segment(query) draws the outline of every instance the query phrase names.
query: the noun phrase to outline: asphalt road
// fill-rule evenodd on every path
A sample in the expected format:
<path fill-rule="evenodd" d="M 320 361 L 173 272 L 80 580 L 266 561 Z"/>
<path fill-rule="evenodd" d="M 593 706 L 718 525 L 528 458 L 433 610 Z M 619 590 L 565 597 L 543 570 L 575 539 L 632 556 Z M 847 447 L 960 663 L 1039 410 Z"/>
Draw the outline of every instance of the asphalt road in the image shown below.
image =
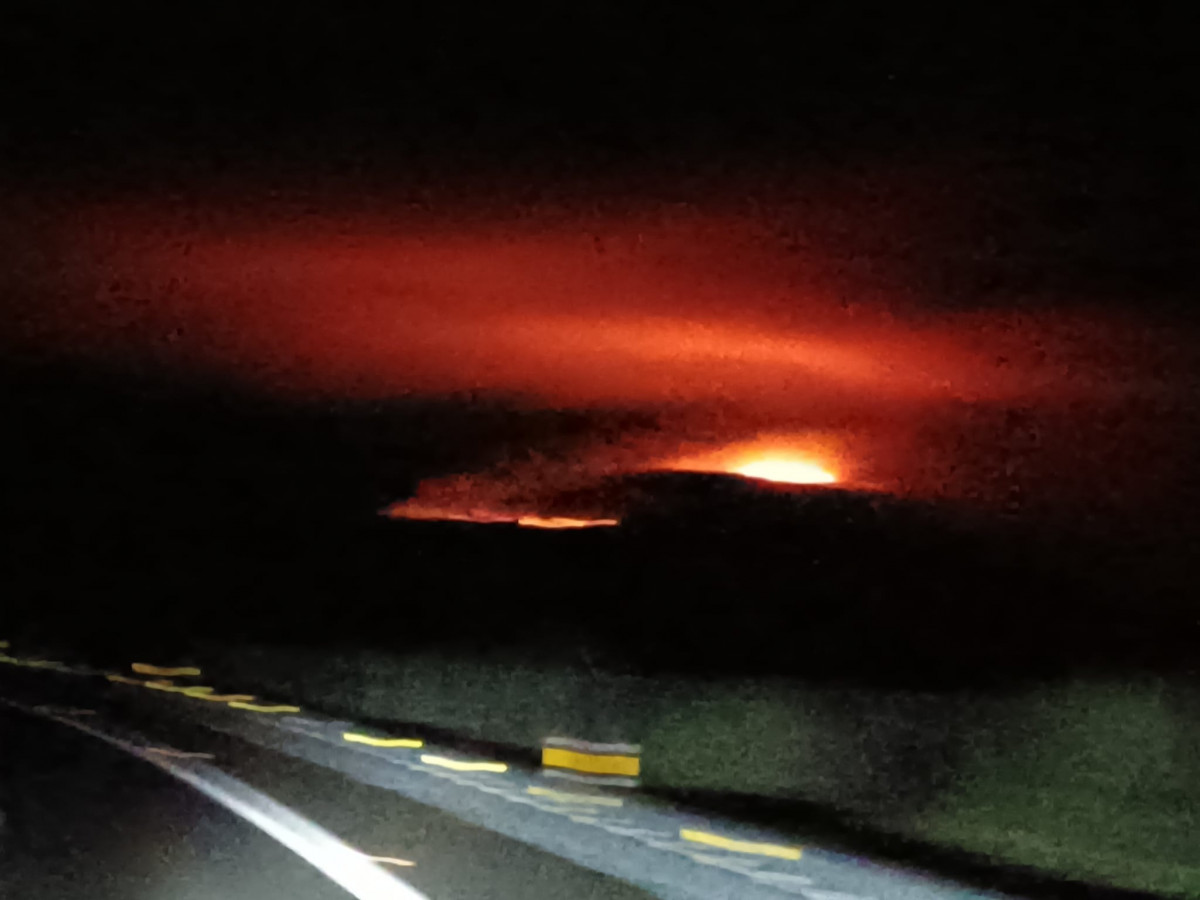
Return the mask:
<path fill-rule="evenodd" d="M 7 875 L 21 891 L 12 896 L 311 897 L 348 896 L 309 864 L 242 819 L 144 761 L 164 760 L 188 770 L 206 771 L 264 795 L 334 835 L 360 857 L 387 858 L 378 866 L 430 898 L 633 898 L 775 900 L 791 896 L 819 900 L 919 900 L 996 896 L 914 872 L 887 867 L 734 821 L 696 814 L 636 795 L 580 785 L 438 747 L 376 746 L 345 738 L 347 734 L 386 738 L 349 723 L 257 701 L 248 709 L 146 686 L 140 678 L 113 684 L 102 673 L 7 666 L 0 673 L 0 697 L 50 719 L 4 714 L 4 742 L 15 777 L 7 777 L 6 802 L 25 837 L 4 851 L 18 859 Z M 126 750 L 115 749 L 104 740 L 118 740 Z"/>
<path fill-rule="evenodd" d="M 345 898 L 343 890 L 271 837 L 197 791 L 140 760 L 54 722 L 0 708 L 0 813 L 5 819 L 0 831 L 0 896 L 72 898 L 172 898 L 176 900 L 299 898 Z"/>

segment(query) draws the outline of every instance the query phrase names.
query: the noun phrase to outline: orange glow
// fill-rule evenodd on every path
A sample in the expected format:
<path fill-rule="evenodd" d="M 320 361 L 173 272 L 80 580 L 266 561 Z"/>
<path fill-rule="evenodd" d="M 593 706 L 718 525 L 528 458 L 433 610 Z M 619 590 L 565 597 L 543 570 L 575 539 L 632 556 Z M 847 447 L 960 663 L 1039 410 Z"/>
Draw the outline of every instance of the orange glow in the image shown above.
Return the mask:
<path fill-rule="evenodd" d="M 517 516 L 475 508 L 465 509 L 452 506 L 429 505 L 421 502 L 410 501 L 394 504 L 383 512 L 390 517 L 424 521 L 447 521 L 477 524 L 511 524 L 517 521 Z"/>
<path fill-rule="evenodd" d="M 868 469 L 855 463 L 856 453 L 838 431 L 809 429 L 804 431 L 761 433 L 750 439 L 728 443 L 686 442 L 660 434 L 643 435 L 616 446 L 606 443 L 582 447 L 576 456 L 551 460 L 542 457 L 489 470 L 426 479 L 419 484 L 415 496 L 396 502 L 380 512 L 389 518 L 512 524 L 539 529 L 579 529 L 619 525 L 626 510 L 620 489 L 604 487 L 611 478 L 653 472 L 727 473 L 781 483 L 812 485 L 839 483 L 866 486 L 862 476 Z"/>
<path fill-rule="evenodd" d="M 787 484 L 831 484 L 847 481 L 843 474 L 847 467 L 844 449 L 830 435 L 818 433 L 764 435 L 752 440 L 734 443 L 661 462 L 659 467 L 667 470 L 739 474 L 746 477 Z"/>
<path fill-rule="evenodd" d="M 465 510 L 452 505 L 442 506 L 429 506 L 419 502 L 408 501 L 394 504 L 383 511 L 384 515 L 393 518 L 423 521 L 463 522 L 474 524 L 516 524 L 522 527 L 556 530 L 617 526 L 620 520 L 613 518 L 587 518 L 564 516 L 543 515 L 532 513 L 521 515 L 479 508 Z"/>
<path fill-rule="evenodd" d="M 815 463 L 799 460 L 776 457 L 768 457 L 751 463 L 736 470 L 738 474 L 753 478 L 784 483 L 803 484 L 825 484 L 837 482 L 835 476 Z"/>
<path fill-rule="evenodd" d="M 539 228 L 506 222 L 453 228 L 426 223 L 401 226 L 324 220 L 300 229 L 279 224 L 210 232 L 152 217 L 99 211 L 86 240 L 72 233 L 81 296 L 105 301 L 69 311 L 42 329 L 45 335 L 78 341 L 84 332 L 105 347 L 137 343 L 185 366 L 236 372 L 273 389 L 333 391 L 372 396 L 485 389 L 512 392 L 561 405 L 630 404 L 720 401 L 771 413 L 887 406 L 951 399 L 1013 400 L 1066 389 L 1058 372 L 1030 361 L 1038 350 L 1021 336 L 997 333 L 978 346 L 979 321 L 900 319 L 859 292 L 852 311 L 841 300 L 852 286 L 821 282 L 819 259 L 798 260 L 766 239 L 756 224 L 723 215 L 654 224 L 636 217 Z M 130 284 L 129 296 L 156 299 L 138 305 L 105 287 L 115 279 Z M 105 273 L 102 285 L 88 287 L 89 266 Z M 591 233 L 604 233 L 607 250 L 599 254 Z"/>
<path fill-rule="evenodd" d="M 549 529 L 564 529 L 615 526 L 620 522 L 616 519 L 581 519 L 566 517 L 545 517 L 532 515 L 518 517 L 517 523 L 522 526 Z"/>
<path fill-rule="evenodd" d="M 543 458 L 524 467 L 520 436 L 509 445 L 515 457 L 491 471 L 430 479 L 386 516 L 564 529 L 609 524 L 621 513 L 598 501 L 542 502 L 608 476 L 652 470 L 735 473 L 785 484 L 831 484 L 984 503 L 1062 509 L 1067 494 L 1088 505 L 1101 501 L 1095 487 L 1102 479 L 1114 504 L 1145 494 L 1165 497 L 1190 458 L 1168 433 L 1200 366 L 1188 333 L 1091 307 L 1085 296 L 1052 308 L 1035 296 L 1015 307 L 927 294 L 920 281 L 907 282 L 908 256 L 892 271 L 885 251 L 859 252 L 866 233 L 887 222 L 879 247 L 890 246 L 898 220 L 847 204 L 835 190 L 802 209 L 760 222 L 757 213 L 628 207 L 605 215 L 562 209 L 562 216 L 404 212 L 403 202 L 384 214 L 247 215 L 240 206 L 181 216 L 154 205 L 82 208 L 47 236 L 61 252 L 29 254 L 56 264 L 29 270 L 17 337 L 0 339 L 78 356 L 137 361 L 221 379 L 232 375 L 272 393 L 394 398 L 497 398 L 520 408 L 565 409 L 596 418 L 618 409 L 657 419 L 657 433 L 633 435 L 624 424 L 579 434 L 568 466 Z M 752 435 L 785 429 L 812 430 L 844 442 L 832 449 L 807 435 L 762 441 Z M 1165 464 L 1139 467 L 1151 431 Z M 779 224 L 801 239 L 780 239 Z"/>

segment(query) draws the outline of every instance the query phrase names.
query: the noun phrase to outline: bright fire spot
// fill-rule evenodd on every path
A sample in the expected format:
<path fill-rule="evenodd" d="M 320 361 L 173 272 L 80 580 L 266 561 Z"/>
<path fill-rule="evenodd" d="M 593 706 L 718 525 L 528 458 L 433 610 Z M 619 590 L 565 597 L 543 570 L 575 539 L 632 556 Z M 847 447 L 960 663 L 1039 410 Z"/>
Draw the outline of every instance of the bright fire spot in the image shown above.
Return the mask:
<path fill-rule="evenodd" d="M 561 529 L 614 526 L 620 523 L 617 519 L 584 519 L 565 517 L 545 517 L 529 515 L 517 518 L 517 524 L 522 526 L 549 529 Z"/>
<path fill-rule="evenodd" d="M 814 463 L 799 460 L 774 457 L 768 457 L 745 465 L 735 470 L 739 475 L 776 482 L 799 484 L 826 484 L 836 482 L 836 476 Z"/>
<path fill-rule="evenodd" d="M 712 440 L 682 442 L 665 434 L 630 441 L 615 449 L 609 442 L 580 452 L 570 460 L 539 457 L 490 471 L 450 475 L 422 480 L 414 496 L 387 506 L 379 513 L 393 519 L 505 524 L 534 529 L 575 530 L 620 525 L 622 518 L 641 502 L 642 475 L 668 472 L 735 475 L 786 485 L 839 485 L 864 487 L 863 469 L 840 432 L 812 429 L 760 432 L 743 440 L 719 444 Z"/>
<path fill-rule="evenodd" d="M 764 434 L 755 439 L 702 450 L 660 463 L 659 468 L 676 471 L 728 473 L 780 483 L 817 485 L 844 482 L 847 463 L 844 448 L 828 434 L 811 432 L 792 434 Z"/>

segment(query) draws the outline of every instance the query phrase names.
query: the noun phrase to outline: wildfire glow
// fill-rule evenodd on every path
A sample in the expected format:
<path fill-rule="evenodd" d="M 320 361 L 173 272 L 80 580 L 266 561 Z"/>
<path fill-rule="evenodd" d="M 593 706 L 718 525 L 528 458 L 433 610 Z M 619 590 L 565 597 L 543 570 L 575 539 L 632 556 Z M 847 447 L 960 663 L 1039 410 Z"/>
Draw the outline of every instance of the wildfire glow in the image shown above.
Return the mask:
<path fill-rule="evenodd" d="M 590 518 L 570 516 L 544 515 L 534 512 L 520 514 L 501 509 L 488 509 L 475 503 L 466 508 L 458 508 L 451 502 L 441 505 L 436 504 L 430 505 L 417 500 L 397 502 L 381 512 L 385 515 L 396 518 L 431 521 L 453 521 L 477 524 L 515 524 L 522 527 L 557 530 L 617 526 L 620 520 L 614 518 Z"/>
<path fill-rule="evenodd" d="M 616 524 L 622 503 L 590 498 L 588 483 L 613 476 L 662 471 L 736 474 L 783 485 L 831 485 L 995 504 L 1060 511 L 1068 493 L 1090 507 L 1103 480 L 1106 497 L 1169 496 L 1167 472 L 1187 467 L 1186 445 L 1168 436 L 1198 365 L 1191 341 L 1181 332 L 1100 311 L 1081 298 L 1053 313 L 1032 299 L 1016 308 L 925 294 L 928 286 L 891 280 L 923 265 L 885 252 L 907 199 L 886 214 L 833 192 L 768 215 L 634 206 L 602 215 L 562 206 L 561 215 L 414 211 L 406 198 L 386 213 L 281 210 L 248 216 L 240 206 L 179 215 L 158 204 L 81 207 L 52 228 L 13 228 L 53 243 L 17 255 L 56 263 L 21 267 L 19 327 L 0 336 L 0 343 L 102 360 L 146 360 L 150 371 L 239 379 L 262 390 L 308 399 L 342 396 L 396 403 L 398 424 L 418 397 L 443 398 L 447 409 L 496 403 L 569 413 L 583 430 L 545 430 L 532 419 L 502 437 L 514 457 L 499 468 L 425 479 L 415 495 L 382 511 L 393 518 L 567 529 Z M 919 212 L 911 221 L 941 223 L 924 237 L 941 241 L 962 204 L 951 192 L 938 192 L 952 200 L 945 220 Z M 449 423 L 443 431 L 431 421 L 428 447 L 466 444 Z M 1139 466 L 1151 428 L 1158 459 L 1171 465 Z M 877 257 L 864 250 L 865 233 L 883 222 Z M 522 464 L 524 444 L 554 452 Z M 488 450 L 465 466 L 487 466 Z M 616 413 L 634 410 L 637 426 Z"/>
<path fill-rule="evenodd" d="M 748 477 L 777 482 L 799 484 L 825 484 L 837 482 L 836 476 L 816 464 L 800 460 L 773 457 L 769 457 L 746 464 L 735 472 Z"/>
<path fill-rule="evenodd" d="M 563 529 L 614 526 L 620 523 L 615 519 L 584 519 L 565 517 L 545 517 L 533 515 L 522 516 L 517 519 L 517 524 L 522 526 L 549 529 Z"/>
<path fill-rule="evenodd" d="M 852 448 L 839 433 L 817 429 L 759 432 L 744 440 L 727 443 L 696 441 L 683 443 L 650 436 L 615 449 L 609 444 L 586 449 L 574 458 L 551 461 L 542 458 L 496 469 L 424 479 L 413 496 L 387 506 L 380 514 L 396 519 L 506 524 L 535 529 L 575 530 L 619 525 L 629 510 L 619 488 L 605 489 L 601 484 L 615 476 L 670 472 L 728 474 L 792 485 L 864 484 Z"/>
<path fill-rule="evenodd" d="M 713 448 L 699 449 L 680 457 L 660 462 L 657 467 L 668 470 L 735 474 L 778 483 L 819 485 L 846 482 L 847 453 L 831 435 L 817 432 L 760 434 L 757 438 Z"/>

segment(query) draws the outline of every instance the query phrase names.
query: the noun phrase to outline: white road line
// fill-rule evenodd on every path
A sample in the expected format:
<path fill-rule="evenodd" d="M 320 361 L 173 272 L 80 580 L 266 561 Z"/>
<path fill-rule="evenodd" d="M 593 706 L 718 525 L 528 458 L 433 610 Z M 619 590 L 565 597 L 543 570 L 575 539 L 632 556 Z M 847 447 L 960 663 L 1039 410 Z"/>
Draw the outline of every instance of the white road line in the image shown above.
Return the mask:
<path fill-rule="evenodd" d="M 641 751 L 640 745 L 625 743 L 595 743 L 576 739 L 559 737 L 550 737 L 543 740 L 543 746 L 566 748 L 592 754 L 638 755 Z"/>
<path fill-rule="evenodd" d="M 776 886 L 788 885 L 807 886 L 814 884 L 813 879 L 803 876 L 790 873 L 756 871 L 750 874 L 750 877 L 757 881 L 766 882 Z"/>
<path fill-rule="evenodd" d="M 51 720 L 89 735 L 153 765 L 193 787 L 268 834 L 312 865 L 359 900 L 429 900 L 422 893 L 382 868 L 368 857 L 282 804 L 213 766 L 197 761 L 176 762 L 146 748 L 140 747 L 74 720 L 38 711 L 1 697 L 0 704 Z"/>
<path fill-rule="evenodd" d="M 579 824 L 600 829 L 615 836 L 629 838 L 649 849 L 669 852 L 676 857 L 746 878 L 758 886 L 804 897 L 808 900 L 874 900 L 870 897 L 815 888 L 813 878 L 791 873 L 759 870 L 767 861 L 741 855 L 731 856 L 699 850 L 695 842 L 681 840 L 677 832 L 638 827 L 628 824 L 636 819 L 590 815 L 598 811 L 591 805 L 562 803 L 549 805 L 517 792 L 498 778 L 488 785 L 476 777 L 441 769 L 380 749 L 363 746 L 349 746 L 325 733 L 325 725 L 314 720 L 288 717 L 272 725 L 290 733 L 308 738 L 336 748 L 343 753 L 368 754 L 382 762 L 402 766 L 410 772 L 427 775 L 494 796 L 511 803 L 529 807 L 545 813 L 564 816 Z M 632 779 L 582 775 L 546 770 L 540 776 L 587 783 L 637 785 Z M 334 723 L 338 728 L 353 727 L 351 723 Z"/>

